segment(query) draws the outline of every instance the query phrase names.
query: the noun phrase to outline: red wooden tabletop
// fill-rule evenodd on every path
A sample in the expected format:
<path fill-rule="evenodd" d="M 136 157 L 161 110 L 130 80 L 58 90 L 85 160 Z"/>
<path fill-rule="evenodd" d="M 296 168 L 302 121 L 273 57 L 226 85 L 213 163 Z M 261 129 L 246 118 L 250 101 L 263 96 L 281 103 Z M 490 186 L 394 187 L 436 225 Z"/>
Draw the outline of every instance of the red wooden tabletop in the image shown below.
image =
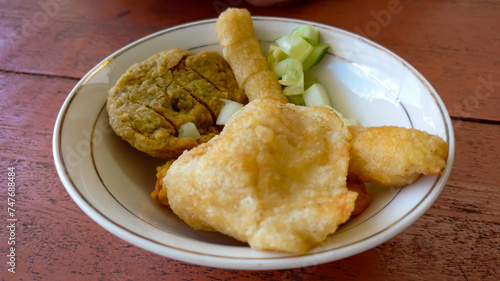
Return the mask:
<path fill-rule="evenodd" d="M 0 162 L 1 192 L 0 279 L 5 280 L 370 280 L 498 280 L 500 276 L 500 174 L 498 170 L 500 159 L 500 0 L 333 0 L 313 0 L 287 7 L 265 8 L 252 6 L 242 0 L 182 1 L 166 0 L 110 0 L 106 1 L 46 0 L 2 0 L 0 4 Z M 375 248 L 342 260 L 305 268 L 269 271 L 246 271 L 218 269 L 190 264 L 156 255 L 121 240 L 98 225 L 77 206 L 65 190 L 56 172 L 52 154 L 52 135 L 57 114 L 72 88 L 93 66 L 118 49 L 151 33 L 183 23 L 217 17 L 220 12 L 230 6 L 247 8 L 254 16 L 280 16 L 314 21 L 357 33 L 393 51 L 416 68 L 432 84 L 443 100 L 451 116 L 455 132 L 456 148 L 455 162 L 447 185 L 432 207 L 411 226 L 395 237 Z M 16 223 L 14 232 L 8 222 L 8 167 L 15 167 L 16 201 Z M 15 236 L 15 273 L 9 272 L 10 237 Z"/>

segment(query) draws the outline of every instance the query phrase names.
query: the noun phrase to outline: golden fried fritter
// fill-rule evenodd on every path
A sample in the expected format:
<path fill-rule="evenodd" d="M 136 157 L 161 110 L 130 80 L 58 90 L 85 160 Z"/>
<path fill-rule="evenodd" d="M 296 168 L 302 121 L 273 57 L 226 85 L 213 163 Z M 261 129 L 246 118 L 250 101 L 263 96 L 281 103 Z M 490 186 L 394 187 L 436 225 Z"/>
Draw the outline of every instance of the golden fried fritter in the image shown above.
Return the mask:
<path fill-rule="evenodd" d="M 364 182 L 348 180 L 346 185 L 349 191 L 353 191 L 359 193 L 355 201 L 355 207 L 350 216 L 355 216 L 361 214 L 370 204 L 372 200 Z M 154 190 L 151 194 L 151 198 L 166 206 L 170 207 L 168 202 L 167 191 L 163 181 L 167 173 L 167 172 L 174 160 L 168 160 L 167 163 L 161 166 L 157 167 L 157 172 L 156 177 L 157 179 Z"/>
<path fill-rule="evenodd" d="M 203 52 L 196 55 L 182 49 L 174 48 L 154 55 L 145 61 L 132 65 L 109 92 L 107 106 L 111 126 L 116 134 L 128 142 L 134 147 L 155 157 L 168 158 L 174 158 L 180 155 L 184 150 L 192 148 L 208 140 L 219 133 L 220 129 L 215 125 L 215 121 L 224 103 L 219 98 L 232 100 L 242 103 L 246 103 L 247 99 L 244 93 L 238 86 L 229 64 L 217 52 Z M 177 138 L 180 126 L 188 122 L 194 122 L 202 137 L 197 140 L 190 138 Z"/>
<path fill-rule="evenodd" d="M 272 98 L 284 102 L 288 102 L 287 98 L 283 93 L 281 86 L 275 74 L 269 70 L 266 58 L 263 53 L 258 40 L 254 34 L 253 23 L 249 11 L 245 9 L 229 8 L 220 14 L 216 23 L 216 34 L 224 57 L 230 65 L 233 70 L 239 85 L 244 90 L 250 101 L 260 98 Z"/>
<path fill-rule="evenodd" d="M 349 129 L 353 136 L 349 167 L 349 179 L 354 179 L 366 182 L 379 184 L 386 186 L 401 187 L 413 183 L 423 175 L 440 175 L 445 166 L 448 153 L 448 145 L 444 140 L 437 136 L 418 130 L 392 126 L 373 127 L 349 126 Z"/>
<path fill-rule="evenodd" d="M 258 99 L 251 102 L 231 117 L 221 133 L 208 142 L 182 154 L 170 167 L 163 181 L 169 204 L 174 213 L 195 229 L 216 230 L 248 243 L 255 249 L 305 253 L 336 230 L 338 225 L 349 219 L 358 193 L 347 190 L 346 185 L 351 134 L 332 110 L 321 107 L 304 107 L 283 103 L 270 99 Z M 166 194 L 161 191 L 157 191 L 162 197 Z"/>

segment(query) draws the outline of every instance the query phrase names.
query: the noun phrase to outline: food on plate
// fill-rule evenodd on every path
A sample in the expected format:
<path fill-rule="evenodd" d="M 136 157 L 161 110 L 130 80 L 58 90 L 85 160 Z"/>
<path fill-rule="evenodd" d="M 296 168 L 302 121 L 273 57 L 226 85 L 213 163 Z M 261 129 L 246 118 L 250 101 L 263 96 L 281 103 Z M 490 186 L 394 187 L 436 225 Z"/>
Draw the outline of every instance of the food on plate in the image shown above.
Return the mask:
<path fill-rule="evenodd" d="M 263 54 L 259 41 L 254 34 L 253 23 L 250 13 L 245 9 L 229 8 L 218 16 L 216 24 L 216 32 L 219 43 L 222 49 L 222 54 L 233 70 L 240 88 L 244 90 L 250 101 L 260 98 L 271 98 L 286 102 L 288 101 L 282 90 L 277 78 L 273 72 L 268 67 L 266 58 Z"/>
<path fill-rule="evenodd" d="M 166 175 L 168 170 L 172 164 L 175 160 L 176 159 L 169 159 L 164 165 L 158 166 L 156 170 L 157 170 L 156 176 L 157 180 L 155 184 L 155 188 L 153 192 L 151 194 L 152 199 L 153 199 L 166 206 L 170 207 L 169 202 L 168 204 L 167 190 L 163 182 L 163 180 Z"/>
<path fill-rule="evenodd" d="M 220 232 L 247 243 L 254 249 L 299 253 L 305 253 L 320 243 L 351 217 L 360 214 L 368 208 L 372 200 L 365 183 L 399 187 L 412 183 L 423 175 L 440 174 L 446 164 L 448 146 L 442 139 L 418 130 L 390 126 L 376 127 L 349 126 L 353 121 L 344 117 L 332 107 L 326 88 L 321 83 L 314 83 L 304 89 L 303 69 L 307 70 L 321 60 L 329 45 L 320 43 L 319 30 L 305 24 L 293 30 L 289 38 L 278 40 L 268 53 L 274 57 L 266 59 L 254 34 L 252 18 L 247 10 L 230 8 L 218 16 L 216 31 L 224 58 L 218 52 L 204 52 L 197 54 L 176 48 L 159 53 L 131 67 L 109 92 L 107 107 L 112 127 L 117 134 L 136 148 L 155 157 L 169 158 L 164 165 L 157 168 L 157 181 L 151 198 L 168 207 L 180 218 L 194 229 Z M 297 36 L 301 37 L 308 44 L 293 45 Z"/>
<path fill-rule="evenodd" d="M 273 44 L 269 47 L 267 60 L 270 68 L 279 77 L 279 83 L 283 85 L 283 92 L 294 103 L 300 100 L 311 81 L 305 81 L 305 75 L 308 70 L 320 62 L 330 47 L 330 44 L 321 42 L 321 35 L 319 29 L 309 24 L 302 24 L 294 29 L 288 34 L 278 37 Z"/>
<path fill-rule="evenodd" d="M 401 187 L 413 183 L 423 175 L 440 175 L 446 165 L 446 161 L 448 154 L 448 144 L 441 138 L 419 130 L 392 126 L 371 127 L 353 126 L 348 126 L 349 130 L 353 136 L 351 141 L 352 147 L 350 154 L 349 173 L 349 179 L 353 179 L 365 182 L 374 183 L 385 186 Z"/>
<path fill-rule="evenodd" d="M 224 104 L 220 99 L 227 99 L 246 104 L 247 99 L 244 93 L 238 86 L 230 67 L 221 55 L 216 52 L 203 52 L 199 54 L 194 54 L 182 49 L 175 48 L 156 54 L 144 61 L 134 64 L 120 78 L 114 87 L 109 90 L 107 106 L 111 126 L 117 135 L 121 137 L 134 147 L 155 157 L 166 158 L 176 158 L 184 151 L 207 141 L 220 132 L 220 127 L 215 124 L 217 116 Z M 200 138 L 196 139 L 189 137 L 177 137 L 181 126 L 189 122 L 193 123 L 200 134 Z"/>
<path fill-rule="evenodd" d="M 195 229 L 215 230 L 248 243 L 253 249 L 305 253 L 322 241 L 349 218 L 354 208 L 357 192 L 349 191 L 346 186 L 351 134 L 336 114 L 330 109 L 322 107 L 304 107 L 269 99 L 257 99 L 248 104 L 230 118 L 220 135 L 201 145 L 183 153 L 178 159 L 158 170 L 168 170 L 158 191 L 153 192 L 153 198 L 167 201 L 173 212 Z"/>
<path fill-rule="evenodd" d="M 364 182 L 358 181 L 348 180 L 347 183 L 347 188 L 351 191 L 357 192 L 359 194 L 358 195 L 355 202 L 355 207 L 351 214 L 351 216 L 356 216 L 361 214 L 370 204 L 372 200 L 370 195 Z"/>
<path fill-rule="evenodd" d="M 350 216 L 356 216 L 362 213 L 370 204 L 372 200 L 368 190 L 364 182 L 359 181 L 347 180 L 346 186 L 349 190 L 359 193 L 355 201 L 355 207 Z M 154 191 L 151 193 L 151 197 L 155 200 L 164 205 L 170 207 L 168 201 L 167 190 L 163 180 L 164 180 L 168 170 L 174 161 L 173 159 L 168 161 L 163 165 L 157 167 L 156 182 Z"/>
<path fill-rule="evenodd" d="M 351 216 L 356 216 L 362 213 L 370 204 L 372 200 L 368 190 L 364 182 L 348 180 L 346 185 L 349 190 L 359 193 L 355 201 L 355 205 L 354 209 L 351 214 Z M 151 193 L 151 197 L 155 200 L 164 205 L 170 207 L 168 201 L 167 190 L 165 185 L 163 181 L 166 175 L 168 170 L 174 161 L 175 160 L 169 160 L 164 165 L 157 167 L 156 182 L 154 191 Z M 207 230 L 213 230 L 212 228 Z"/>
<path fill-rule="evenodd" d="M 310 69 L 320 62 L 330 48 L 330 44 L 322 42 L 320 31 L 317 27 L 307 24 L 302 24 L 295 28 L 288 34 L 278 37 L 273 44 L 270 45 L 268 52 L 267 61 L 270 68 L 275 74 L 283 88 L 283 92 L 290 102 L 298 105 L 313 106 L 325 106 L 334 109 L 336 113 L 346 125 L 357 125 L 356 119 L 345 117 L 339 112 L 333 108 L 328 91 L 325 86 L 314 78 L 310 73 Z"/>

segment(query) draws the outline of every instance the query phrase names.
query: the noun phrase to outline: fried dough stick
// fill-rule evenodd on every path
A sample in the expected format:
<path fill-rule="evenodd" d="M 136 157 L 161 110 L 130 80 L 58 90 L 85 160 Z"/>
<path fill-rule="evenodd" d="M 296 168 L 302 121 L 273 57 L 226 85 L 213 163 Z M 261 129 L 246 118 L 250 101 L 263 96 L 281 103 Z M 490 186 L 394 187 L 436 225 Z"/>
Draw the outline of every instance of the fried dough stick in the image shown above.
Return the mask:
<path fill-rule="evenodd" d="M 216 24 L 216 32 L 219 43 L 222 49 L 223 56 L 232 68 L 240 88 L 244 90 L 250 101 L 262 98 L 270 98 L 284 102 L 289 102 L 284 94 L 276 76 L 268 67 L 266 59 L 262 52 L 258 39 L 254 35 L 253 23 L 249 12 L 245 9 L 230 8 L 220 14 Z"/>
<path fill-rule="evenodd" d="M 348 126 L 349 130 L 353 137 L 351 141 L 352 147 L 350 155 L 348 178 L 365 182 L 374 183 L 386 186 L 401 187 L 412 183 L 419 179 L 422 175 L 440 175 L 446 165 L 446 161 L 448 154 L 448 145 L 444 140 L 437 136 L 418 130 L 392 126 L 371 127 L 353 126 Z"/>

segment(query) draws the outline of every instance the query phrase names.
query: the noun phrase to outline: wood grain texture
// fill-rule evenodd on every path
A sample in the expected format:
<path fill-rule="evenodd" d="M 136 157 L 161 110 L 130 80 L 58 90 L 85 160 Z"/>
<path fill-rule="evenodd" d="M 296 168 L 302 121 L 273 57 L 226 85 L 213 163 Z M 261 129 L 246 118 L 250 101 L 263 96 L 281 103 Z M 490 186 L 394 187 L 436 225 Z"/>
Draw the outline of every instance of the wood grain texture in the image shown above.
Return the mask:
<path fill-rule="evenodd" d="M 72 0 L 5 0 L 0 2 L 0 169 L 16 167 L 18 223 L 18 267 L 14 275 L 6 271 L 7 231 L 0 231 L 1 280 L 498 280 L 500 263 L 500 175 L 497 170 L 500 159 L 500 36 L 499 28 L 500 2 L 496 0 L 421 0 L 417 1 L 337 0 L 312 0 L 296 6 L 277 9 L 254 8 L 239 0 L 192 1 Z M 416 222 L 394 238 L 375 248 L 343 260 L 315 266 L 288 270 L 262 271 L 225 270 L 194 265 L 158 256 L 123 241 L 96 224 L 73 201 L 65 190 L 57 175 L 52 156 L 52 133 L 58 112 L 68 94 L 82 76 L 103 59 L 121 47 L 151 33 L 182 23 L 215 17 L 227 6 L 247 7 L 253 15 L 289 17 L 315 21 L 359 33 L 393 51 L 411 64 L 427 78 L 440 95 L 453 119 L 456 142 L 455 162 L 447 185 L 432 207 Z M 6 178 L 1 176 L 0 202 L 6 202 Z M 391 3 L 397 2 L 400 12 L 387 14 Z M 7 204 L 1 203 L 0 218 L 5 221 Z"/>
<path fill-rule="evenodd" d="M 4 69 L 19 72 L 40 73 L 79 78 L 107 56 L 125 45 L 152 33 L 175 25 L 202 19 L 215 18 L 221 10 L 231 5 L 248 8 L 252 15 L 290 17 L 313 21 L 338 27 L 364 36 L 393 51 L 411 64 L 426 77 L 436 89 L 447 106 L 451 115 L 463 119 L 481 119 L 500 121 L 500 62 L 497 18 L 500 13 L 500 3 L 494 0 L 484 1 L 431 0 L 423 1 L 378 1 L 374 0 L 328 1 L 324 0 L 308 1 L 300 5 L 276 9 L 255 8 L 242 1 L 146 1 L 140 5 L 133 1 L 97 1 L 53 0 L 39 1 L 38 5 L 32 5 L 30 0 L 14 1 L 3 2 L 0 12 L 2 19 L 0 30 L 1 45 L 0 58 Z"/>

